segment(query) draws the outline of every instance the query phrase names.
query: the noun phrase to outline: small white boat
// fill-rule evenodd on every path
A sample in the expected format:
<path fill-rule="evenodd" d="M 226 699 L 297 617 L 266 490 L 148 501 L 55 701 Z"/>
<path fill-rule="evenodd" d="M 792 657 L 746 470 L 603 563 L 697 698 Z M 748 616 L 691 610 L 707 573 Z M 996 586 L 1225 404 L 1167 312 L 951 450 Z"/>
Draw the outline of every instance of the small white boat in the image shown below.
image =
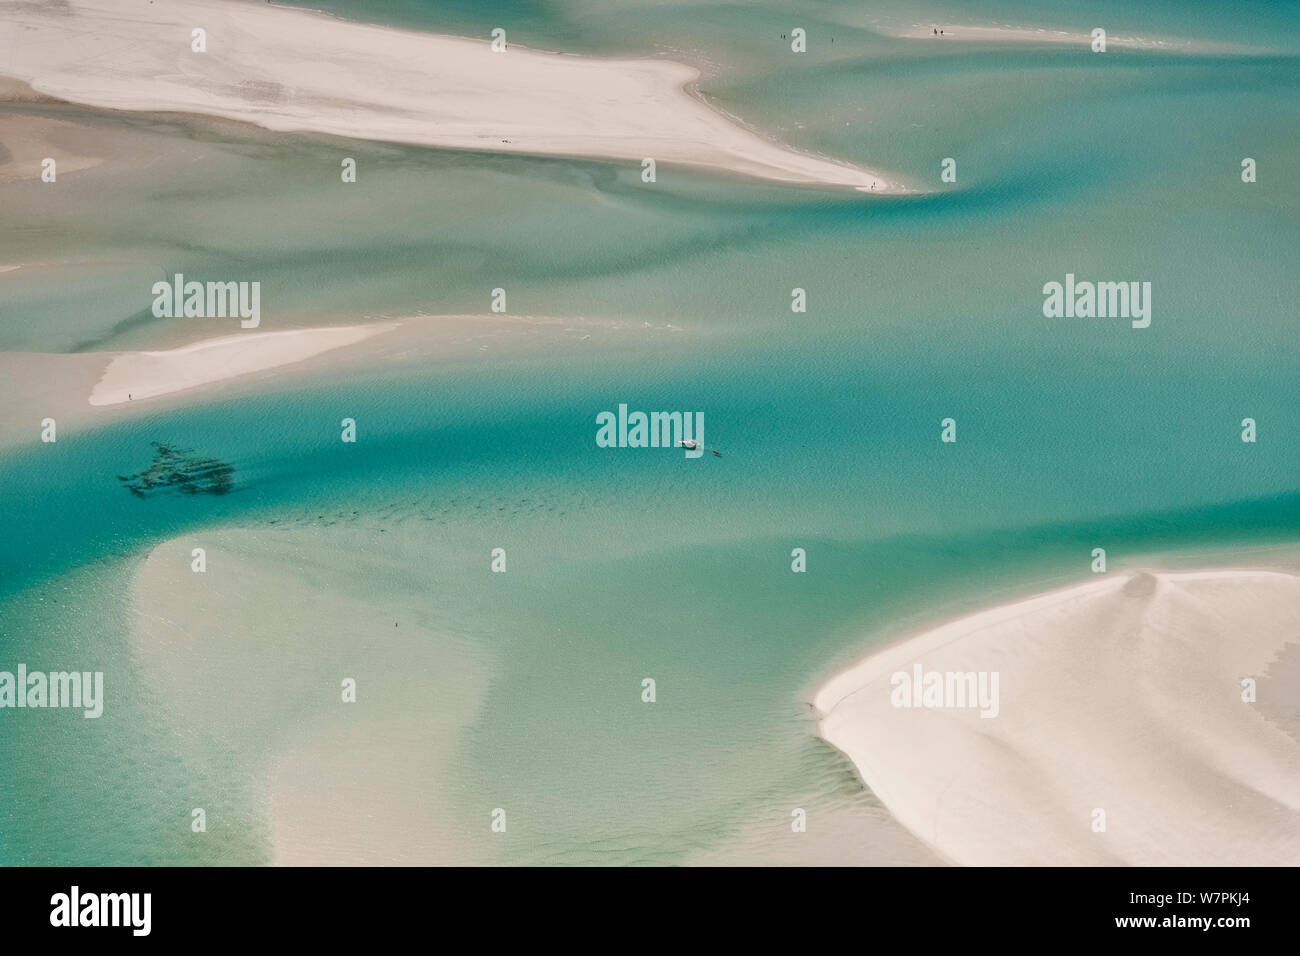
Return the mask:
<path fill-rule="evenodd" d="M 701 447 L 698 441 L 689 439 L 679 440 L 679 446 L 688 449 L 696 449 Z"/>

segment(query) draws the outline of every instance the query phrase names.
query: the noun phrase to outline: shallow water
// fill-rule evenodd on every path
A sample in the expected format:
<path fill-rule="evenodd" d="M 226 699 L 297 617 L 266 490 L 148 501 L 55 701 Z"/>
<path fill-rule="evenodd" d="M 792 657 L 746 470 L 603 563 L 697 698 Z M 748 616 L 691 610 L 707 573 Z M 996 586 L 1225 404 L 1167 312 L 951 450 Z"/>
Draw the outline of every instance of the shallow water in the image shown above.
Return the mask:
<path fill-rule="evenodd" d="M 160 542 L 241 528 L 250 541 L 289 541 L 288 579 L 327 590 L 344 586 L 336 568 L 302 576 L 313 555 L 354 548 L 420 572 L 365 580 L 379 630 L 412 613 L 485 650 L 486 692 L 439 784 L 467 855 L 484 861 L 677 863 L 717 857 L 807 862 L 787 839 L 790 808 L 802 806 L 870 861 L 929 859 L 901 835 L 896 858 L 862 829 L 883 826 L 845 759 L 817 739 L 808 701 L 818 682 L 880 642 L 962 611 L 1085 576 L 1093 547 L 1106 547 L 1113 567 L 1191 552 L 1225 560 L 1295 538 L 1299 519 L 1295 330 L 1297 201 L 1286 177 L 1300 124 L 1294 16 L 1259 6 L 1147 5 L 1125 30 L 1249 43 L 1266 30 L 1272 55 L 1245 57 L 1008 48 L 943 49 L 874 32 L 955 13 L 901 5 L 862 16 L 854 3 L 809 10 L 836 38 L 793 64 L 778 36 L 792 24 L 781 7 L 517 5 L 510 34 L 525 45 L 621 55 L 686 50 L 708 61 L 700 92 L 727 110 L 802 147 L 897 172 L 939 191 L 890 201 L 663 168 L 653 187 L 619 164 L 482 155 L 277 135 L 225 124 L 30 105 L 8 108 L 83 123 L 113 154 L 85 174 L 1 186 L 0 263 L 56 263 L 0 275 L 0 348 L 38 351 L 155 348 L 235 330 L 216 320 L 153 320 L 149 286 L 169 275 L 262 281 L 263 329 L 414 313 L 486 312 L 492 288 L 506 287 L 511 313 L 615 319 L 618 335 L 562 336 L 534 351 L 308 380 L 124 420 L 119 424 L 10 448 L 0 462 L 6 533 L 0 540 L 0 667 L 104 669 L 109 697 L 103 719 L 0 709 L 0 862 L 266 862 L 273 858 L 260 741 L 291 728 L 232 725 L 218 760 L 187 735 L 132 644 L 139 563 Z M 703 411 L 711 456 L 595 447 L 595 414 L 618 407 Z M 1044 319 L 1041 287 L 1066 276 L 1152 282 L 1152 326 L 1133 330 L 1125 319 Z M 236 487 L 225 496 L 131 496 L 116 478 L 148 468 L 157 441 L 232 464 Z M 492 26 L 469 3 L 390 5 L 398 24 L 479 36 Z M 996 20 L 1072 27 L 1065 5 L 1002 4 Z M 210 833 L 196 841 L 187 827 L 195 791 L 206 794 Z M 507 840 L 487 828 L 493 807 L 510 811 Z M 356 186 L 338 182 L 340 157 L 358 158 Z M 957 184 L 937 182 L 942 157 L 958 158 Z M 1240 183 L 1241 156 L 1259 161 L 1259 183 Z M 358 420 L 358 444 L 338 441 L 341 418 Z M 337 661 L 321 660 L 320 687 L 337 687 Z M 489 572 L 491 548 L 508 550 L 508 574 Z M 792 548 L 808 550 L 808 574 L 790 573 Z M 1258 443 L 1239 440 L 1244 417 L 1259 422 Z M 808 312 L 791 313 L 792 288 L 807 290 Z M 957 443 L 939 442 L 945 417 L 957 420 Z M 657 703 L 641 703 L 643 678 L 657 680 Z"/>

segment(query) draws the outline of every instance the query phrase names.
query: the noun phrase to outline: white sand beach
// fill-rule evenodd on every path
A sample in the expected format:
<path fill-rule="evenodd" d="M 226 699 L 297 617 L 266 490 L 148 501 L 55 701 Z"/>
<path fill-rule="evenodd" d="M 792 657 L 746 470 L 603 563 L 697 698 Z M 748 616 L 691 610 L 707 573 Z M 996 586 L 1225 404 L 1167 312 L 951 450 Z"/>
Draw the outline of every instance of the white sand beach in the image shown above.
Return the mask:
<path fill-rule="evenodd" d="M 336 326 L 307 325 L 270 331 L 247 330 L 189 342 L 195 326 L 177 325 L 166 337 L 180 343 L 167 350 L 69 353 L 0 352 L 0 378 L 9 384 L 9 400 L 0 409 L 0 447 L 37 441 L 42 419 L 53 416 L 60 427 L 79 428 L 137 413 L 158 412 L 159 403 L 185 404 L 254 391 L 293 379 L 428 367 L 431 363 L 496 361 L 502 358 L 554 352 L 593 354 L 608 349 L 620 351 L 668 331 L 665 326 L 597 319 L 495 314 L 421 314 Z M 295 316 L 292 321 L 320 321 Z"/>
<path fill-rule="evenodd" d="M 329 351 L 358 343 L 374 335 L 396 328 L 397 322 L 378 322 L 364 325 L 238 333 L 205 340 L 171 350 L 121 353 L 112 359 L 87 399 L 90 405 L 100 406 L 147 399 L 229 379 L 259 371 L 295 364 Z"/>
<path fill-rule="evenodd" d="M 1262 703 L 1244 703 L 1242 681 L 1249 677 L 1271 690 L 1284 682 L 1263 679 L 1300 637 L 1300 577 L 1268 570 L 1112 573 L 1098 580 L 970 615 L 883 650 L 834 677 L 815 696 L 822 735 L 852 759 L 864 781 L 899 821 L 950 862 L 972 865 L 1297 865 L 1300 856 L 1300 738 Z M 984 718 L 978 709 L 893 706 L 891 676 L 919 665 L 927 672 L 998 672 L 998 715 Z M 1104 812 L 1104 832 L 1093 828 Z"/>
<path fill-rule="evenodd" d="M 0 74 L 26 82 L 37 92 L 105 109 L 182 112 L 225 117 L 281 131 L 310 131 L 364 139 L 490 151 L 599 157 L 640 164 L 643 159 L 711 168 L 785 182 L 846 186 L 877 193 L 908 192 L 901 180 L 782 146 L 737 124 L 687 91 L 700 75 L 693 67 L 662 59 L 607 59 L 545 53 L 508 44 L 504 52 L 493 52 L 489 38 L 446 37 L 350 22 L 313 12 L 231 0 L 67 0 L 58 4 L 0 3 Z M 206 52 L 191 51 L 193 29 L 206 31 Z"/>

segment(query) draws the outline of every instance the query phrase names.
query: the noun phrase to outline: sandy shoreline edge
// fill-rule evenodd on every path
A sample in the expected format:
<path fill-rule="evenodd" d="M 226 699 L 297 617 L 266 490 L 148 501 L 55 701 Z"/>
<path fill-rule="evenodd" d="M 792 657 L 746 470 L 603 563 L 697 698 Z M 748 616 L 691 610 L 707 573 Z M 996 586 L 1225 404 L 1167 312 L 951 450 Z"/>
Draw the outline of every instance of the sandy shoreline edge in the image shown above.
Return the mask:
<path fill-rule="evenodd" d="M 1210 571 L 1113 573 L 1094 581 L 972 614 L 880 651 L 829 679 L 814 696 L 822 736 L 850 757 L 865 782 L 902 824 L 951 862 L 970 865 L 1296 865 L 1300 860 L 1300 743 L 1243 697 L 1243 679 L 1260 679 L 1300 633 L 1300 576 L 1265 570 Z M 924 673 L 998 673 L 996 715 L 984 718 L 977 707 L 905 706 L 894 696 L 919 664 Z"/>
<path fill-rule="evenodd" d="M 898 178 L 784 147 L 734 123 L 687 90 L 700 76 L 693 67 L 663 59 L 608 59 L 542 52 L 511 46 L 496 54 L 488 41 L 415 32 L 342 20 L 312 11 L 256 3 L 173 0 L 166 5 L 140 0 L 71 0 L 60 6 L 1 7 L 0 46 L 10 51 L 0 73 L 29 84 L 36 92 L 99 108 L 219 116 L 285 132 L 314 132 L 347 137 L 441 147 L 624 160 L 696 166 L 784 182 L 846 187 L 882 194 L 911 192 Z M 191 50 L 191 31 L 205 30 L 206 52 Z"/>
<path fill-rule="evenodd" d="M 77 428 L 92 427 L 169 407 L 216 400 L 235 395 L 250 396 L 294 382 L 308 382 L 325 375 L 366 376 L 443 363 L 475 363 L 544 352 L 625 348 L 621 335 L 664 334 L 661 328 L 632 327 L 615 321 L 569 317 L 489 314 L 420 314 L 405 316 L 368 317 L 342 325 L 319 325 L 304 316 L 302 326 L 272 330 L 243 330 L 192 340 L 179 327 L 164 337 L 178 344 L 168 349 L 95 351 L 66 353 L 0 352 L 0 377 L 10 382 L 12 400 L 0 414 L 0 448 L 39 440 L 39 423 L 47 417 Z"/>
<path fill-rule="evenodd" d="M 88 397 L 91 406 L 114 405 L 129 401 L 142 400 L 191 389 L 260 371 L 296 364 L 321 354 L 361 342 L 370 337 L 399 327 L 397 322 L 377 322 L 361 325 L 233 334 L 208 339 L 170 350 L 120 353 L 111 360 Z"/>

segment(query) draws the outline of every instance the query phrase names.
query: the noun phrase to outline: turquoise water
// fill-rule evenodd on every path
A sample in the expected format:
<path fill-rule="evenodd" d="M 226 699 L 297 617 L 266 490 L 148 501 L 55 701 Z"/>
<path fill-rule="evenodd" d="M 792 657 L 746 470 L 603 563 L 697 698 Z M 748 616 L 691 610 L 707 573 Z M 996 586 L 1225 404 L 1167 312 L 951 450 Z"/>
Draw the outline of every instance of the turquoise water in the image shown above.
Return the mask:
<path fill-rule="evenodd" d="M 792 15 L 773 6 L 522 4 L 484 16 L 475 4 L 390 4 L 395 24 L 478 36 L 503 20 L 518 43 L 573 51 L 651 55 L 673 49 L 708 60 L 701 93 L 747 121 L 803 147 L 897 171 L 940 192 L 890 201 L 667 169 L 652 188 L 619 164 L 459 153 L 266 134 L 236 126 L 38 106 L 9 108 L 84 124 L 118 151 L 99 170 L 63 179 L 54 199 L 36 183 L 5 184 L 0 262 L 62 261 L 57 272 L 7 275 L 0 286 L 0 348 L 17 351 L 153 348 L 197 334 L 148 316 L 149 284 L 170 273 L 262 281 L 264 328 L 424 312 L 485 312 L 491 288 L 507 287 L 512 313 L 618 321 L 620 333 L 461 360 L 312 378 L 177 407 L 6 449 L 0 463 L 6 532 L 0 540 L 0 664 L 105 669 L 110 696 L 104 719 L 0 710 L 0 862 L 264 863 L 273 857 L 255 752 L 261 732 L 187 729 L 163 703 L 131 634 L 132 584 L 143 557 L 163 541 L 227 528 L 292 541 L 302 554 L 348 546 L 414 561 L 428 590 L 400 578 L 373 580 L 374 630 L 418 614 L 490 651 L 494 676 L 470 729 L 457 740 L 446 811 L 481 861 L 682 863 L 719 851 L 794 863 L 781 841 L 794 805 L 823 820 L 871 803 L 841 756 L 816 738 L 807 702 L 819 682 L 881 641 L 970 608 L 1082 577 L 1093 547 L 1106 546 L 1113 567 L 1150 560 L 1225 560 L 1296 540 L 1300 509 L 1295 301 L 1300 301 L 1293 149 L 1300 126 L 1295 16 L 1264 5 L 1162 4 L 1089 10 L 1139 32 L 1269 44 L 1269 56 L 1170 56 L 1115 50 L 1099 59 L 1040 48 L 945 50 L 885 37 L 890 24 L 972 19 L 955 8 L 816 3 L 797 18 L 836 37 L 795 64 L 767 52 Z M 618 406 L 700 410 L 720 459 L 595 448 L 595 414 Z M 1152 327 L 1107 319 L 1044 320 L 1041 286 L 1066 274 L 1153 282 Z M 225 496 L 133 498 L 116 478 L 146 469 L 157 440 L 233 464 L 236 486 Z M 1068 5 L 1001 4 L 988 19 L 1072 28 Z M 212 822 L 205 841 L 190 840 L 188 813 L 203 798 Z M 485 820 L 495 806 L 511 809 L 511 838 L 494 841 Z M 338 156 L 359 158 L 357 186 L 338 184 Z M 487 573 L 487 554 L 501 545 L 511 554 L 507 576 Z M 958 184 L 937 183 L 942 157 L 958 158 Z M 808 549 L 809 574 L 790 574 L 791 548 Z M 358 420 L 358 444 L 337 441 L 342 417 Z M 1259 183 L 1240 183 L 1240 158 L 1259 161 Z M 1258 420 L 1259 443 L 1240 442 L 1242 417 Z M 790 313 L 793 287 L 808 289 L 809 312 Z M 640 703 L 640 680 L 658 680 L 659 702 Z M 957 419 L 958 443 L 939 442 L 940 420 Z M 337 14 L 369 19 L 368 5 L 336 4 Z M 31 413 L 14 401 L 0 425 Z"/>

